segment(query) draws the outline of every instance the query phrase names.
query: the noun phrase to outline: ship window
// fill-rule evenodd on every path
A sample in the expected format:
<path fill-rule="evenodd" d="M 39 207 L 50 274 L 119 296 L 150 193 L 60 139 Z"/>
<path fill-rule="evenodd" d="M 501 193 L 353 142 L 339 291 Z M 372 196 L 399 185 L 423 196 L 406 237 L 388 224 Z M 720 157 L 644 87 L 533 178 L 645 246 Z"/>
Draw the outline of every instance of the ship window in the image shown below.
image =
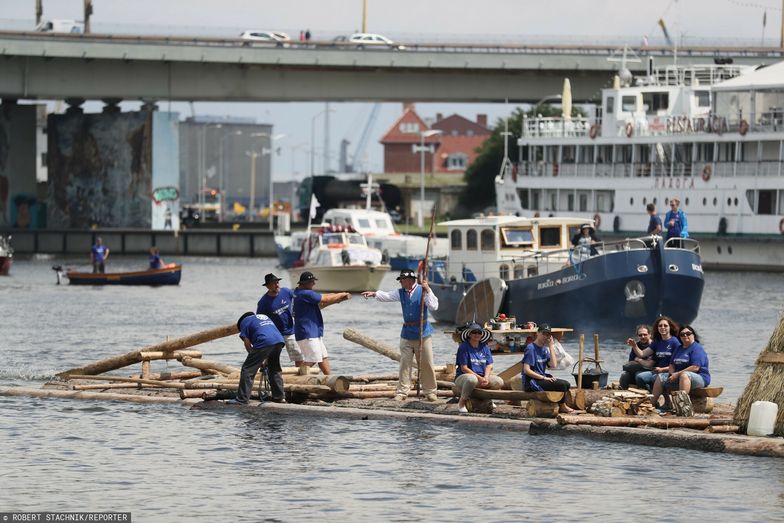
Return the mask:
<path fill-rule="evenodd" d="M 371 227 L 370 222 L 368 219 L 360 218 L 358 221 L 359 228 L 368 229 Z"/>
<path fill-rule="evenodd" d="M 709 91 L 695 91 L 694 94 L 697 107 L 710 107 L 710 96 Z"/>
<path fill-rule="evenodd" d="M 466 250 L 478 250 L 477 232 L 473 229 L 469 229 L 466 234 Z"/>
<path fill-rule="evenodd" d="M 509 278 L 509 266 L 505 264 L 502 264 L 499 268 L 499 277 L 504 280 L 508 280 Z"/>
<path fill-rule="evenodd" d="M 540 240 L 539 243 L 540 247 L 560 247 L 560 227 L 541 227 L 539 231 Z"/>
<path fill-rule="evenodd" d="M 764 215 L 771 215 L 775 213 L 776 203 L 775 201 L 776 197 L 776 191 L 770 190 L 760 190 L 758 193 L 758 205 L 757 214 Z"/>
<path fill-rule="evenodd" d="M 582 212 L 587 212 L 588 210 L 588 195 L 586 194 L 579 194 L 579 211 Z"/>
<path fill-rule="evenodd" d="M 462 234 L 460 230 L 453 230 L 450 235 L 451 241 L 451 250 L 462 250 Z"/>
<path fill-rule="evenodd" d="M 643 103 L 646 108 L 646 114 L 656 114 L 660 111 L 665 111 L 669 109 L 669 93 L 665 92 L 648 92 L 643 94 Z"/>
<path fill-rule="evenodd" d="M 784 214 L 784 191 L 779 191 L 779 196 L 778 200 L 779 206 L 778 214 Z"/>
<path fill-rule="evenodd" d="M 703 206 L 706 206 L 707 204 L 707 198 L 704 197 L 702 201 Z"/>
<path fill-rule="evenodd" d="M 524 278 L 525 274 L 525 269 L 523 265 L 515 265 L 514 268 L 514 276 L 513 274 L 514 279 L 519 279 Z"/>
<path fill-rule="evenodd" d="M 608 96 L 606 102 L 605 114 L 613 114 L 614 112 L 614 98 L 613 96 Z"/>
<path fill-rule="evenodd" d="M 501 231 L 502 238 L 505 246 L 517 247 L 525 245 L 529 245 L 533 244 L 533 235 L 531 229 L 507 228 L 502 228 Z"/>
<path fill-rule="evenodd" d="M 717 204 L 717 199 L 715 196 L 713 199 L 713 202 L 714 208 Z M 753 208 L 753 203 L 752 206 Z"/>
<path fill-rule="evenodd" d="M 361 235 L 357 234 L 350 234 L 349 236 L 348 234 L 349 242 L 350 244 L 361 245 L 365 242 L 363 242 L 363 238 Z"/>
<path fill-rule="evenodd" d="M 637 98 L 636 94 L 631 96 L 622 96 L 622 112 L 635 112 L 637 103 Z"/>
<path fill-rule="evenodd" d="M 633 206 L 634 204 L 634 199 L 632 196 L 630 199 L 630 206 Z"/>
<path fill-rule="evenodd" d="M 535 276 L 538 274 L 538 270 L 537 266 L 533 265 L 529 265 L 527 271 L 529 277 Z"/>
<path fill-rule="evenodd" d="M 574 194 L 568 194 L 567 197 L 567 210 L 570 211 L 574 211 L 575 203 L 575 199 Z"/>
<path fill-rule="evenodd" d="M 393 229 L 390 226 L 388 221 L 384 219 L 377 219 L 375 221 L 376 223 L 376 227 L 383 230 L 388 229 Z"/>
<path fill-rule="evenodd" d="M 493 229 L 484 229 L 481 233 L 481 251 L 491 251 L 495 250 L 495 235 Z"/>

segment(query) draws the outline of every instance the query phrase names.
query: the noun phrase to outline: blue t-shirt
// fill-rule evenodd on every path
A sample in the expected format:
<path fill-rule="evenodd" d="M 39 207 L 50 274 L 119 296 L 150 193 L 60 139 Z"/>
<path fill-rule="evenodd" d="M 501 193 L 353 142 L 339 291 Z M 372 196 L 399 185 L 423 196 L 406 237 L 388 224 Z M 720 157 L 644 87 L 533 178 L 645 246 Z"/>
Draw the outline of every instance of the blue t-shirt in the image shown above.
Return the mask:
<path fill-rule="evenodd" d="M 259 349 L 284 343 L 284 339 L 271 319 L 265 315 L 261 314 L 246 317 L 240 324 L 240 337 L 246 339 L 250 340 L 251 344 L 254 349 Z"/>
<path fill-rule="evenodd" d="M 694 342 L 688 348 L 680 347 L 676 349 L 672 356 L 671 363 L 674 366 L 676 373 L 692 365 L 698 365 L 700 368 L 697 373 L 703 378 L 705 386 L 708 386 L 710 382 L 709 363 L 707 355 L 700 343 Z"/>
<path fill-rule="evenodd" d="M 654 367 L 668 367 L 670 363 L 673 352 L 682 346 L 675 336 L 671 336 L 671 338 L 667 340 L 659 339 L 653 341 L 650 346 L 654 352 Z"/>
<path fill-rule="evenodd" d="M 273 297 L 268 294 L 264 294 L 258 302 L 256 314 L 264 314 L 271 318 L 283 336 L 294 334 L 294 319 L 292 311 L 293 305 L 293 292 L 287 288 L 280 288 L 278 294 Z"/>
<path fill-rule="evenodd" d="M 99 263 L 104 261 L 108 248 L 104 245 L 94 245 L 91 250 L 94 257 L 94 262 Z"/>
<path fill-rule="evenodd" d="M 293 312 L 295 319 L 295 339 L 298 340 L 323 337 L 323 320 L 319 305 L 322 295 L 312 290 L 296 288 L 293 293 Z"/>
<path fill-rule="evenodd" d="M 161 261 L 161 257 L 158 255 L 150 255 L 149 258 L 149 264 L 151 269 L 160 269 L 162 265 Z"/>
<path fill-rule="evenodd" d="M 650 218 L 647 232 L 650 234 L 654 232 L 656 230 L 657 226 L 660 227 L 662 226 L 662 222 L 658 215 L 655 214 L 650 216 Z"/>
<path fill-rule="evenodd" d="M 493 358 L 490 349 L 486 343 L 482 343 L 475 349 L 468 340 L 459 345 L 456 357 L 456 377 L 464 373 L 461 369 L 461 365 L 465 365 L 475 373 L 484 377 L 487 365 L 493 364 Z"/>
<path fill-rule="evenodd" d="M 674 213 L 671 210 L 666 213 L 664 221 L 667 227 L 667 238 L 673 238 L 688 237 L 686 217 L 681 209 Z M 671 220 L 675 220 L 672 226 L 668 225 Z"/>
<path fill-rule="evenodd" d="M 526 347 L 522 361 L 523 365 L 528 364 L 533 371 L 538 374 L 549 377 L 551 375 L 546 373 L 547 366 L 550 360 L 550 352 L 549 347 L 536 345 L 535 342 L 532 342 Z M 522 374 L 525 391 L 542 391 L 541 387 L 530 377 L 528 377 L 523 370 Z"/>

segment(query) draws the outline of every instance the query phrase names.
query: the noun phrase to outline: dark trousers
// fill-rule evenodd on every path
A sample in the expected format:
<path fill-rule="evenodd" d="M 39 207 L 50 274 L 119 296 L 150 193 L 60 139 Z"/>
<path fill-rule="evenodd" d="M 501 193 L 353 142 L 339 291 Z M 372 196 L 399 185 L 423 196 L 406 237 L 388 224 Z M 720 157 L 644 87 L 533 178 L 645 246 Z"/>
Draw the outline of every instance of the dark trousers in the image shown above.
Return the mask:
<path fill-rule="evenodd" d="M 244 403 L 248 401 L 256 374 L 261 366 L 265 364 L 265 372 L 270 385 L 273 399 L 284 399 L 284 393 L 282 370 L 280 364 L 280 356 L 284 343 L 274 345 L 252 350 L 249 352 L 242 366 L 238 391 L 236 397 L 237 401 Z"/>
<path fill-rule="evenodd" d="M 566 401 L 568 393 L 570 389 L 570 384 L 568 381 L 561 379 L 557 379 L 553 382 L 545 380 L 531 380 L 537 383 L 542 390 L 547 391 L 558 391 L 564 393 L 564 397 L 558 403 L 563 403 Z"/>
<path fill-rule="evenodd" d="M 103 262 L 93 262 L 93 273 L 105 273 L 105 263 Z"/>

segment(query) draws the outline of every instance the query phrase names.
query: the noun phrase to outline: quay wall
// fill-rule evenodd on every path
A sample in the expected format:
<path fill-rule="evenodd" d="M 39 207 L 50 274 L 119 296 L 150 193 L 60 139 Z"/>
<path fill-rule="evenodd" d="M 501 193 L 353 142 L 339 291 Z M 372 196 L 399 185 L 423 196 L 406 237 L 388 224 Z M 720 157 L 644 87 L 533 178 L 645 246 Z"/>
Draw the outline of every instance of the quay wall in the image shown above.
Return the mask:
<path fill-rule="evenodd" d="M 228 229 L 205 229 L 178 231 L 166 231 L 142 229 L 75 230 L 71 229 L 23 230 L 13 229 L 0 230 L 0 234 L 13 236 L 12 243 L 16 255 L 38 254 L 81 255 L 88 256 L 95 239 L 100 236 L 113 255 L 143 255 L 149 252 L 150 247 L 157 246 L 162 255 L 229 256 L 246 257 L 268 257 L 276 255 L 273 233 L 266 230 L 250 229 L 236 231 Z"/>

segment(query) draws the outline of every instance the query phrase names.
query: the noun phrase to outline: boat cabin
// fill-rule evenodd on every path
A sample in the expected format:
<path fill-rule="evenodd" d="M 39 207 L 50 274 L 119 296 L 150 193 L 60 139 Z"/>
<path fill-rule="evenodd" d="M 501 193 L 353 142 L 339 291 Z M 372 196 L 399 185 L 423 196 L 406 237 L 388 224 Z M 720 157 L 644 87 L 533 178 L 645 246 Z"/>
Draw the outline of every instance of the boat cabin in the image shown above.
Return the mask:
<path fill-rule="evenodd" d="M 448 227 L 449 255 L 440 275 L 443 281 L 478 281 L 491 277 L 498 277 L 504 280 L 520 279 L 549 272 L 570 262 L 571 238 L 580 231 L 580 226 L 591 221 L 575 217 L 544 217 L 528 218 L 513 216 L 494 216 L 485 218 L 456 220 L 439 223 Z"/>
<path fill-rule="evenodd" d="M 397 234 L 389 214 L 384 212 L 366 209 L 330 209 L 324 215 L 322 221 L 330 225 L 336 225 L 349 226 L 355 231 L 363 235 L 374 236 L 372 235 L 385 236 Z"/>
<path fill-rule="evenodd" d="M 365 238 L 351 227 L 342 225 L 313 226 L 310 234 L 304 243 L 300 259 L 295 262 L 295 266 L 333 266 L 377 264 L 381 263 L 381 254 L 379 250 L 368 247 Z"/>

